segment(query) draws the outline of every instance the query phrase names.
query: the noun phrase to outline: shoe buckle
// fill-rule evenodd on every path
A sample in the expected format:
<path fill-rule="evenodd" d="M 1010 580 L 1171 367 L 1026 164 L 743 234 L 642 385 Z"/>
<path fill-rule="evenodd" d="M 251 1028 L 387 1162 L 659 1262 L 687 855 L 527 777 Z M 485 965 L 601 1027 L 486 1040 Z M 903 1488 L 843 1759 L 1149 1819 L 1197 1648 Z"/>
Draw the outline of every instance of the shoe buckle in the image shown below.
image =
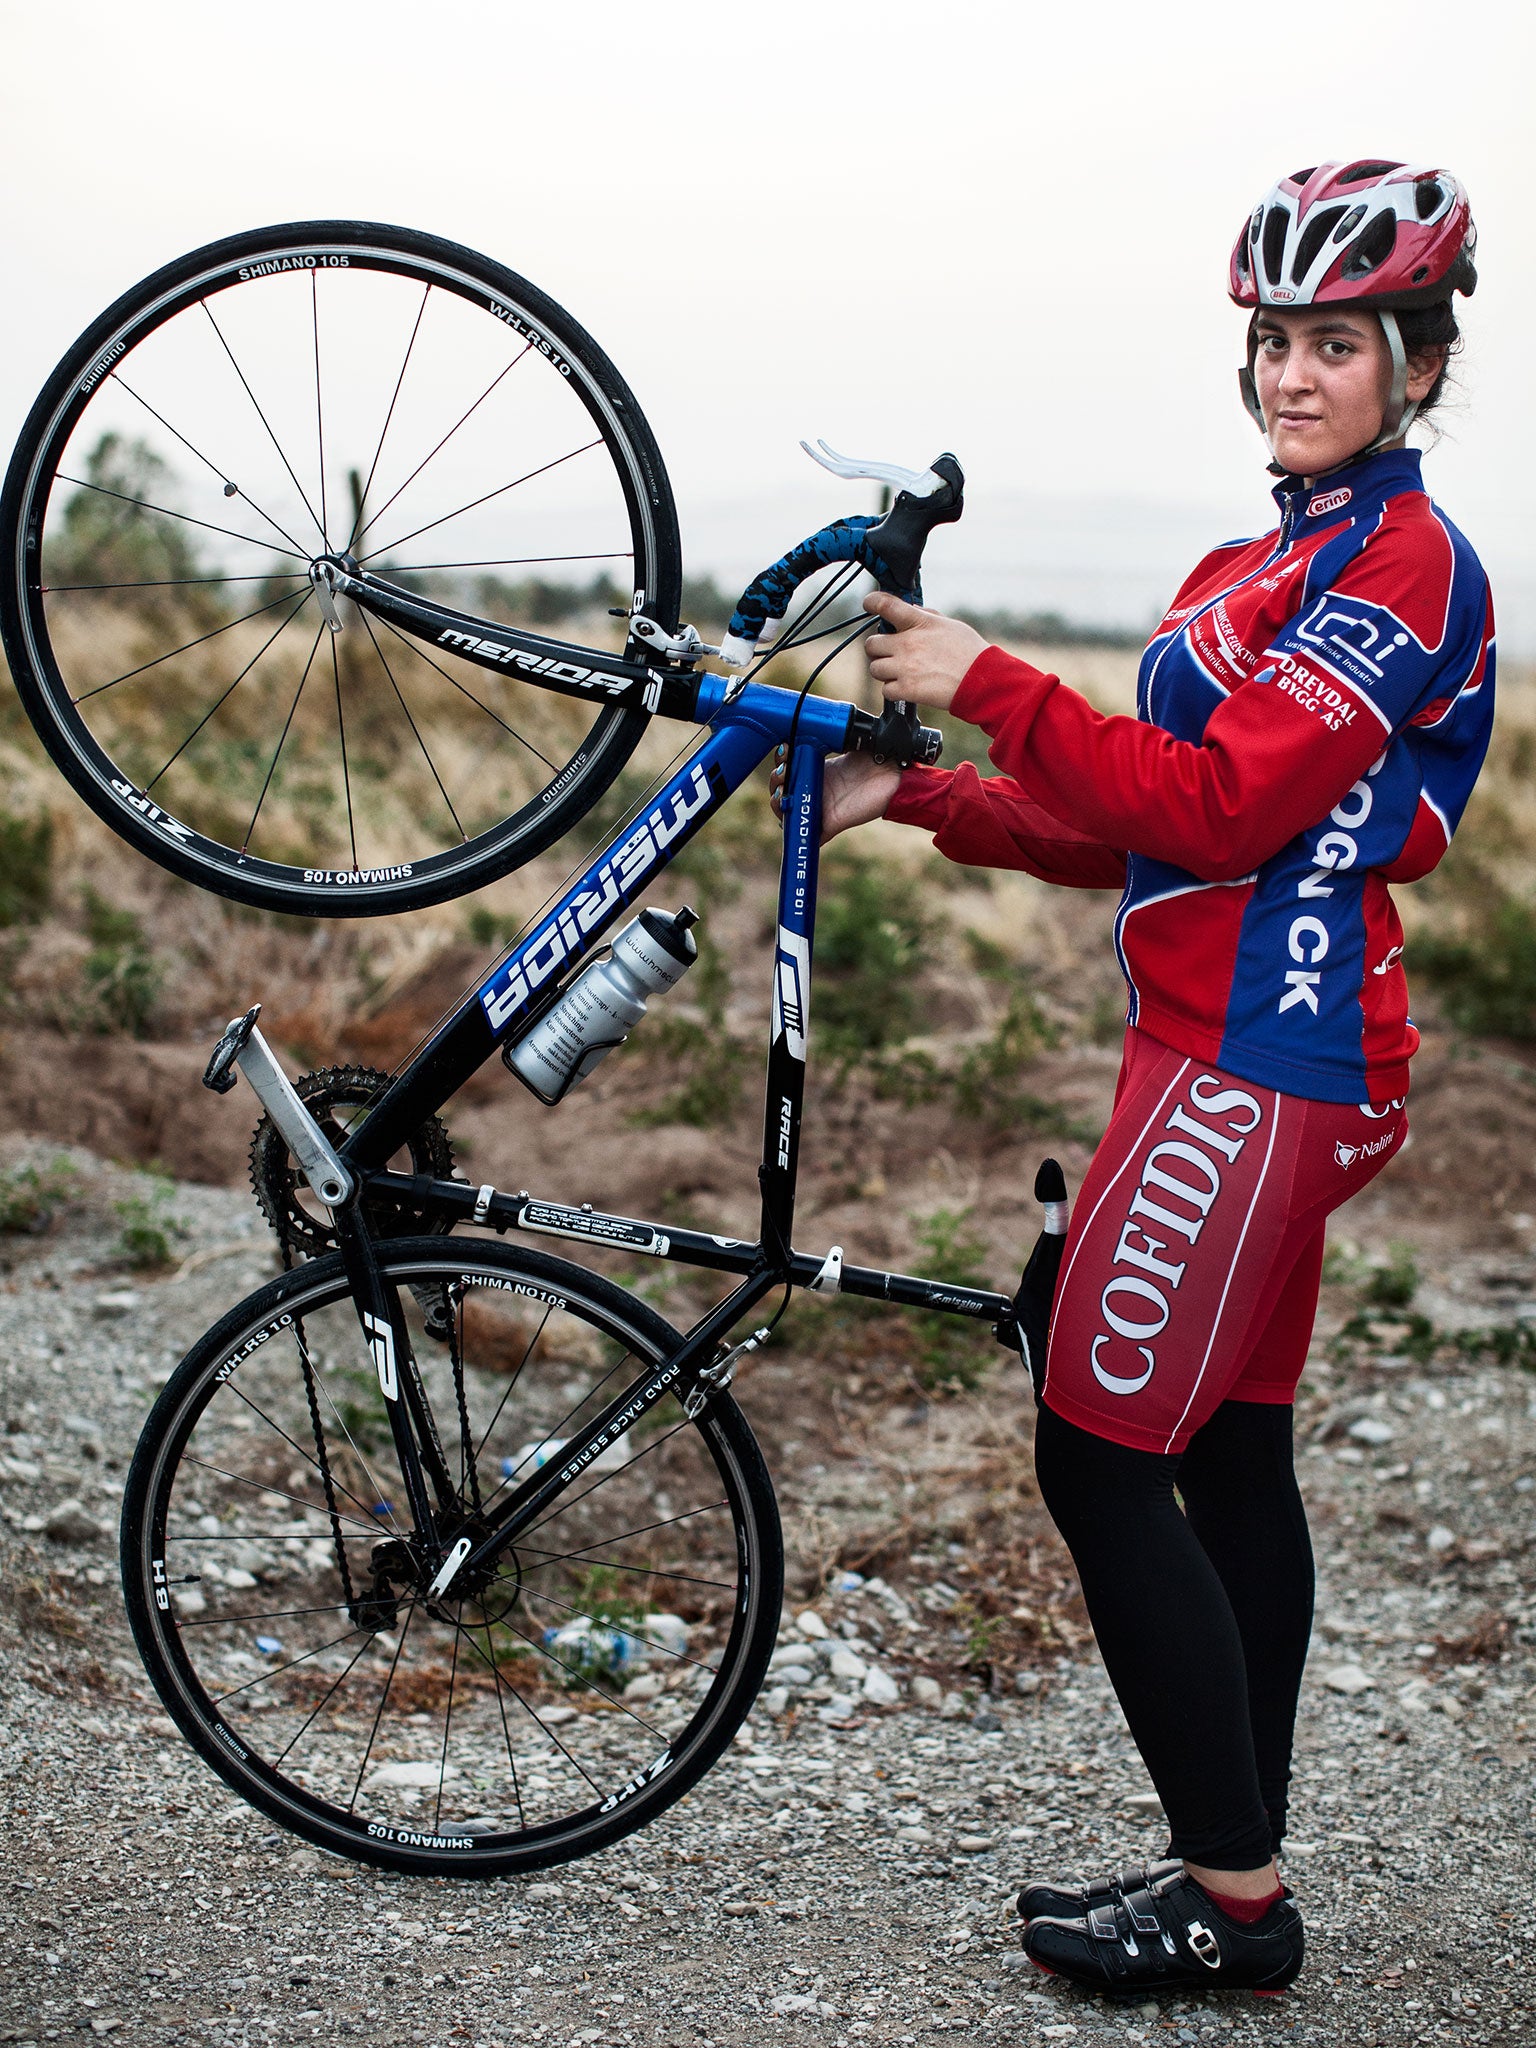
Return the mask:
<path fill-rule="evenodd" d="M 1096 1939 L 1103 1941 L 1115 1941 L 1118 1937 L 1113 1908 L 1108 1909 L 1092 1907 L 1087 1916 L 1089 1930 Z"/>
<path fill-rule="evenodd" d="M 1191 1951 L 1204 1966 L 1211 1969 L 1219 1969 L 1221 1962 L 1221 1953 L 1219 1941 L 1211 1929 L 1197 1919 L 1186 1926 L 1186 1941 Z"/>

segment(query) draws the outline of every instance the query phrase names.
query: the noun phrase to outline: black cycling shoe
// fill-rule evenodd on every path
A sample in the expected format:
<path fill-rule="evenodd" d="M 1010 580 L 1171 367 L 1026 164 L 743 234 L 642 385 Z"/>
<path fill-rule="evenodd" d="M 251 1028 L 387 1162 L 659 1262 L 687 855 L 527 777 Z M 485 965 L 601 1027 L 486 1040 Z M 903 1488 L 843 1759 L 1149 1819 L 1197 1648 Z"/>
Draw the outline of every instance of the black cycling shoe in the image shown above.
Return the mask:
<path fill-rule="evenodd" d="M 1080 1918 L 1094 1906 L 1105 1904 L 1116 1894 L 1145 1887 L 1182 1869 L 1182 1860 L 1174 1858 L 1129 1868 L 1118 1874 L 1105 1874 L 1088 1881 L 1057 1885 L 1041 1882 L 1026 1885 L 1018 1895 L 1017 1910 L 1025 1923 L 1038 1918 Z"/>
<path fill-rule="evenodd" d="M 1112 1997 L 1129 1997 L 1164 1989 L 1248 1989 L 1260 1995 L 1277 1995 L 1294 1981 L 1304 1961 L 1303 1920 L 1288 1891 L 1258 1922 L 1248 1926 L 1228 1918 L 1200 1887 L 1182 1874 L 1173 1874 L 1095 1902 L 1084 1915 L 1031 1918 L 1022 1935 L 1025 1954 L 1042 1970 Z"/>

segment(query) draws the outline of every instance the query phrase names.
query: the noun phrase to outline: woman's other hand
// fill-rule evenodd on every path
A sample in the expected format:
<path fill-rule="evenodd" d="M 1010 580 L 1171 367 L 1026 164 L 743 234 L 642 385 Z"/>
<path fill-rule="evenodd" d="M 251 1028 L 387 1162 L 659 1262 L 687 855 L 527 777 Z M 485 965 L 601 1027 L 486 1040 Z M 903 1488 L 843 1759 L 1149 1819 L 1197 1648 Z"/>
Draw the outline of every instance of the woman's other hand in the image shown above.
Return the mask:
<path fill-rule="evenodd" d="M 822 806 L 822 841 L 823 845 L 843 831 L 881 817 L 899 785 L 901 770 L 877 763 L 867 755 L 850 754 L 830 757 L 826 762 Z M 782 746 L 776 751 L 770 779 L 771 802 L 774 813 L 782 819 L 784 810 L 783 791 L 786 772 L 786 751 Z"/>
<path fill-rule="evenodd" d="M 960 621 L 905 602 L 893 595 L 876 591 L 864 599 L 864 609 L 882 619 L 890 631 L 867 635 L 864 645 L 871 675 L 890 701 L 907 701 L 946 711 L 966 673 L 988 644 L 974 629 Z"/>

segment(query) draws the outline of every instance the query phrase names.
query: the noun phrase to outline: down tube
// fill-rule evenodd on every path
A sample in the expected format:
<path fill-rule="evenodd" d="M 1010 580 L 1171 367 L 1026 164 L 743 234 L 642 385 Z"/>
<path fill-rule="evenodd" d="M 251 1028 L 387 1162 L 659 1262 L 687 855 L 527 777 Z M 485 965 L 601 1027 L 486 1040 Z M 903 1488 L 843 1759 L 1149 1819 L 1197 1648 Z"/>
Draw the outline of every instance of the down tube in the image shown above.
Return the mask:
<path fill-rule="evenodd" d="M 813 934 L 818 874 L 825 758 L 820 748 L 803 742 L 795 746 L 788 770 L 772 1003 L 772 1026 L 767 1072 L 762 1179 L 762 1243 L 789 1265 L 805 1080 Z"/>
<path fill-rule="evenodd" d="M 503 1042 L 516 1036 L 549 987 L 570 972 L 762 761 L 775 736 L 754 720 L 736 719 L 717 728 L 640 817 L 604 849 L 538 927 L 469 994 L 397 1076 L 341 1155 L 352 1170 L 365 1173 L 380 1168 L 426 1117 L 434 1114 Z"/>

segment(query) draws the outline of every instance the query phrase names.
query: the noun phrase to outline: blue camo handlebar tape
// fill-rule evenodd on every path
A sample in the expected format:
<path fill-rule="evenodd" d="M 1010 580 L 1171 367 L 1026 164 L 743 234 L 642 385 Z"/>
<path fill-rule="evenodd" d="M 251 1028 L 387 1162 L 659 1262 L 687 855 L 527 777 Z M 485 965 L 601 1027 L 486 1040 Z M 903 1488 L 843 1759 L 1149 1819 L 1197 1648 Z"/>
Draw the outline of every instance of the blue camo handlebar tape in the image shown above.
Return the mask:
<path fill-rule="evenodd" d="M 883 556 L 869 542 L 869 531 L 880 523 L 882 515 L 858 515 L 838 520 L 804 540 L 758 576 L 743 593 L 730 620 L 721 650 L 723 658 L 741 666 L 751 659 L 767 621 L 783 619 L 797 586 L 817 571 L 837 562 L 856 562 L 873 574 L 884 588 L 892 588 L 891 571 Z M 906 601 L 921 604 L 920 584 L 894 591 Z"/>

